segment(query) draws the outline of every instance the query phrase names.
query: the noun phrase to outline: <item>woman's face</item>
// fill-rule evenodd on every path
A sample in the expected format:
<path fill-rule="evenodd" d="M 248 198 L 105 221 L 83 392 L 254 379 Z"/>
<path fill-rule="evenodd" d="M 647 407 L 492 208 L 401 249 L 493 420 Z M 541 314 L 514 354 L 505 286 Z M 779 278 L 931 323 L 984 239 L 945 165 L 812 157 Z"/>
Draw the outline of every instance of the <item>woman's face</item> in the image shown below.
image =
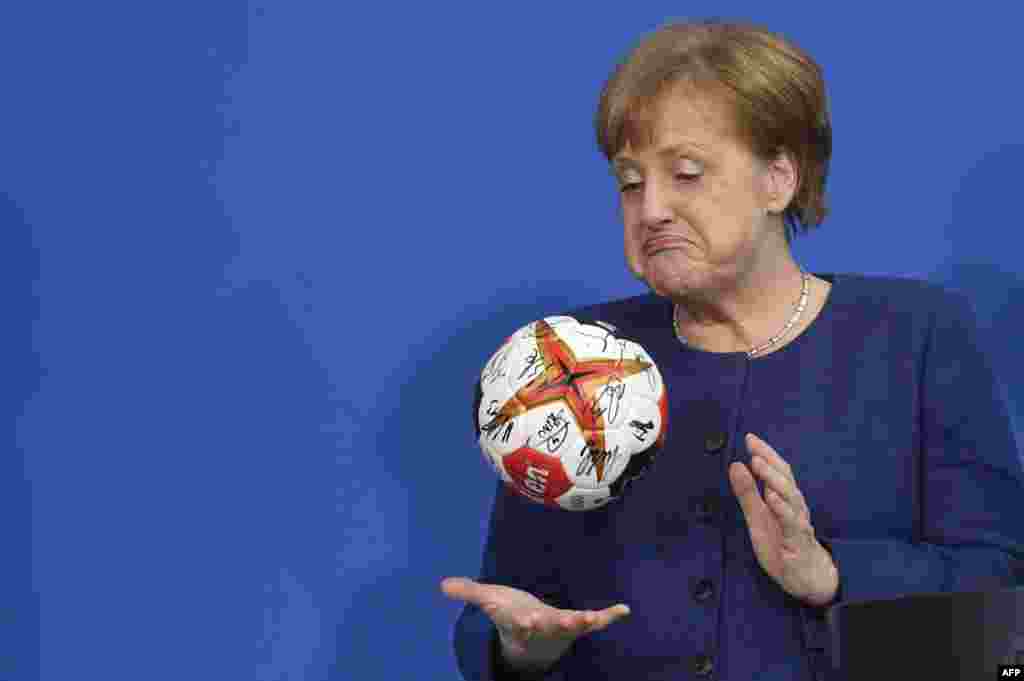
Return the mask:
<path fill-rule="evenodd" d="M 780 215 L 766 216 L 765 209 L 782 210 L 792 195 L 792 166 L 786 157 L 769 165 L 756 158 L 730 129 L 731 113 L 714 98 L 676 93 L 664 98 L 655 114 L 653 148 L 634 150 L 628 145 L 613 159 L 613 170 L 619 186 L 625 233 L 625 253 L 629 269 L 661 296 L 683 296 L 730 289 L 758 264 L 758 259 L 785 242 Z"/>

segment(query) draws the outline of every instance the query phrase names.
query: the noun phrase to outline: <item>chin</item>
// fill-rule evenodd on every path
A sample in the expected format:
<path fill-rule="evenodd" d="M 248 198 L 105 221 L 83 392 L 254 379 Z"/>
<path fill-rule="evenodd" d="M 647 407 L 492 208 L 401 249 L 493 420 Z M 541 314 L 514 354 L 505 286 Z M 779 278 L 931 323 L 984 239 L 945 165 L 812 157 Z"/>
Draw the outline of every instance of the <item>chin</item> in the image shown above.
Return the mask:
<path fill-rule="evenodd" d="M 645 279 L 651 288 L 661 295 L 667 295 L 681 293 L 692 289 L 694 284 L 693 277 L 694 273 L 692 269 L 686 265 L 676 262 L 653 265 L 647 264 Z"/>

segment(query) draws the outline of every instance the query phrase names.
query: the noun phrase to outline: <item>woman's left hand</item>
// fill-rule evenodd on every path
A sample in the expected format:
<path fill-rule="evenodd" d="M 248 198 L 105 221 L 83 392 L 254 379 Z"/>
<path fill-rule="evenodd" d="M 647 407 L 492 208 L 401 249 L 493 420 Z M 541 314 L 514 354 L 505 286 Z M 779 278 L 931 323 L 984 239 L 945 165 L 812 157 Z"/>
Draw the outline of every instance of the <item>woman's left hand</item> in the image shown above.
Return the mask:
<path fill-rule="evenodd" d="M 805 500 L 797 486 L 790 466 L 771 446 L 750 433 L 745 440 L 752 457 L 753 474 L 743 463 L 735 462 L 728 467 L 731 485 L 745 516 L 755 552 L 761 566 L 786 592 L 812 606 L 823 606 L 832 602 L 838 589 L 839 581 L 838 571 L 829 552 L 817 541 Z M 765 501 L 761 498 L 756 483 L 757 478 L 764 481 Z"/>

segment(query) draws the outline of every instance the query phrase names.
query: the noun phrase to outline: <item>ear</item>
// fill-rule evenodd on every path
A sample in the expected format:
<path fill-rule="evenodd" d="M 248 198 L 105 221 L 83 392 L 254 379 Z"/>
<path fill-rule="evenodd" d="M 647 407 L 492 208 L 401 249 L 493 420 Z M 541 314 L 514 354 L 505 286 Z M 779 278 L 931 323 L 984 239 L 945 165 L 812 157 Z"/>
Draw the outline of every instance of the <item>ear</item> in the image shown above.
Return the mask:
<path fill-rule="evenodd" d="M 781 213 L 787 208 L 794 197 L 799 187 L 799 168 L 792 154 L 785 149 L 781 149 L 775 159 L 767 164 L 765 174 L 767 189 L 767 209 L 775 213 Z"/>

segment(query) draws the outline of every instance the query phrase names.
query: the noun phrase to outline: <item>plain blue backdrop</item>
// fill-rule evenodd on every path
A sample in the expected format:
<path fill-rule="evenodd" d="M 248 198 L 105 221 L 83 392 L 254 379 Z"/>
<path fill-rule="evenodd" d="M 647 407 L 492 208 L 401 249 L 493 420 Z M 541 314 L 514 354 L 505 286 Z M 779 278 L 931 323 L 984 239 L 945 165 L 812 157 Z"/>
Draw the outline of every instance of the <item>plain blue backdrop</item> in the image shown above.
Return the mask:
<path fill-rule="evenodd" d="M 5 3 L 0 10 L 0 216 L 4 362 L 1 378 L 5 436 L 0 474 L 0 681 L 329 680 L 457 679 L 450 632 L 460 607 L 438 591 L 442 576 L 476 574 L 494 485 L 470 431 L 471 384 L 486 359 L 513 328 L 546 314 L 644 291 L 625 271 L 617 196 L 591 127 L 599 91 L 614 65 L 642 35 L 668 19 L 716 16 L 760 21 L 806 48 L 824 67 L 833 114 L 834 158 L 828 187 L 832 215 L 820 230 L 795 242 L 796 256 L 809 270 L 924 277 L 970 293 L 1018 422 L 1024 379 L 1016 358 L 1024 296 L 1020 251 L 1024 100 L 1020 86 L 1020 12 L 1010 4 L 653 2 L 571 8 L 554 3 L 370 3 L 222 0 L 211 2 Z"/>

